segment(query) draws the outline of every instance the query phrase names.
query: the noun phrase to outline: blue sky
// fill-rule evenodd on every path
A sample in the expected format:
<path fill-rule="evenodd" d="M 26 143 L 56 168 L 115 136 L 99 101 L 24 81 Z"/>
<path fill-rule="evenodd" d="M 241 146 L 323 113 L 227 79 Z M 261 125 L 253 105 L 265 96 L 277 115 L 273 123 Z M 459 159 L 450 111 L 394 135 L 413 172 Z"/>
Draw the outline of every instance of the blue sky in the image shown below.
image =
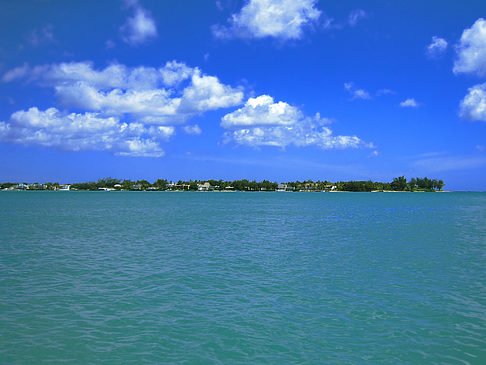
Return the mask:
<path fill-rule="evenodd" d="M 450 190 L 486 190 L 486 20 L 486 3 L 477 1 L 391 1 L 237 0 L 94 1 L 74 2 L 40 0 L 16 2 L 0 1 L 0 181 L 84 181 L 107 177 L 135 179 L 267 179 L 278 181 L 311 179 L 332 180 L 368 179 L 389 181 L 396 176 L 442 178 Z"/>

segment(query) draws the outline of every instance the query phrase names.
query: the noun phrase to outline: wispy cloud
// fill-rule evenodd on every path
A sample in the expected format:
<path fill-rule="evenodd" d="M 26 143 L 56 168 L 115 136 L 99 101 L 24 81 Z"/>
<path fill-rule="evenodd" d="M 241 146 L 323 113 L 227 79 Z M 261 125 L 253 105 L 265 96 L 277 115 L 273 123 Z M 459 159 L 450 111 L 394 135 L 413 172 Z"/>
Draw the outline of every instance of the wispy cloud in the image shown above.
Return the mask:
<path fill-rule="evenodd" d="M 354 83 L 350 82 L 348 82 L 344 84 L 344 89 L 349 92 L 349 93 L 352 97 L 352 100 L 357 99 L 369 100 L 371 97 L 368 91 L 355 87 Z"/>
<path fill-rule="evenodd" d="M 145 9 L 136 1 L 132 0 L 126 4 L 133 10 L 133 15 L 129 17 L 124 25 L 120 29 L 122 40 L 132 46 L 137 46 L 147 42 L 152 39 L 156 38 L 158 34 L 156 25 L 154 20 L 150 13 Z"/>
<path fill-rule="evenodd" d="M 396 92 L 390 89 L 385 88 L 383 89 L 379 89 L 376 93 L 377 96 L 389 95 L 393 95 L 397 93 Z"/>
<path fill-rule="evenodd" d="M 409 98 L 399 103 L 400 107 L 404 107 L 415 108 L 419 107 L 421 105 L 413 98 Z"/>
<path fill-rule="evenodd" d="M 435 157 L 420 159 L 414 162 L 413 165 L 415 168 L 419 168 L 429 172 L 437 172 L 457 170 L 462 170 L 476 168 L 481 167 L 486 165 L 486 156 L 443 156 L 441 157 Z"/>
<path fill-rule="evenodd" d="M 352 27 L 356 26 L 359 21 L 368 17 L 368 15 L 364 10 L 360 9 L 356 9 L 351 12 L 348 17 L 348 24 Z"/>
<path fill-rule="evenodd" d="M 31 44 L 35 46 L 38 46 L 42 44 L 54 43 L 55 41 L 52 24 L 48 24 L 43 27 L 39 29 L 35 29 L 30 32 L 27 37 L 27 41 Z"/>
<path fill-rule="evenodd" d="M 198 135 L 202 133 L 202 131 L 200 127 L 196 124 L 194 125 L 190 125 L 184 126 L 183 130 L 184 130 L 185 133 L 193 135 Z"/>
<path fill-rule="evenodd" d="M 431 57 L 431 58 L 440 56 L 446 51 L 448 46 L 448 42 L 444 39 L 433 35 L 431 43 L 426 47 L 426 52 L 427 56 Z"/>

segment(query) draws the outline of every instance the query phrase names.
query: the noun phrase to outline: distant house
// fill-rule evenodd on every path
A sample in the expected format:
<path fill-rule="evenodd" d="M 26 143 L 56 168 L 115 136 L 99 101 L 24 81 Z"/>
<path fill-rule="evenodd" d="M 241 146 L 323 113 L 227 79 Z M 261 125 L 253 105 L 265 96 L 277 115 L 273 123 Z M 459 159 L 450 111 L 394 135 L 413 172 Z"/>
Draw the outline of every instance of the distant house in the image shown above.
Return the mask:
<path fill-rule="evenodd" d="M 172 182 L 167 185 L 167 186 L 169 190 L 188 190 L 190 189 L 190 185 L 188 184 L 177 184 Z"/>
<path fill-rule="evenodd" d="M 44 190 L 48 187 L 44 184 L 35 183 L 30 185 L 29 186 L 28 184 L 27 189 L 32 190 Z"/>
<path fill-rule="evenodd" d="M 276 191 L 282 192 L 287 191 L 293 191 L 294 189 L 294 187 L 287 185 L 289 184 L 284 183 L 280 183 L 279 185 L 278 183 L 278 187 Z"/>
<path fill-rule="evenodd" d="M 326 185 L 324 189 L 324 191 L 328 192 L 331 191 L 337 191 L 337 186 L 335 185 Z"/>
<path fill-rule="evenodd" d="M 198 186 L 197 190 L 200 191 L 207 191 L 211 189 L 211 186 L 209 182 L 205 182 L 204 184 L 198 184 Z"/>

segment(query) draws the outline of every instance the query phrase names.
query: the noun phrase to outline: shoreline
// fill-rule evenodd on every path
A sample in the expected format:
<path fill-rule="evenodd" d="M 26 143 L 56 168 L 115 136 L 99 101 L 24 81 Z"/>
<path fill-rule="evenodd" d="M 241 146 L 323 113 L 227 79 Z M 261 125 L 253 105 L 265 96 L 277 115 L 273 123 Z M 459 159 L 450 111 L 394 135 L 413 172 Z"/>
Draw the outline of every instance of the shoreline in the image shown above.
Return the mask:
<path fill-rule="evenodd" d="M 118 192 L 131 192 L 135 193 L 139 192 L 160 193 L 162 192 L 167 193 L 185 193 L 189 192 L 196 193 L 442 193 L 465 192 L 484 192 L 482 191 L 451 191 L 447 190 L 425 191 L 404 191 L 384 190 L 362 191 L 345 191 L 341 190 L 325 191 L 318 190 L 314 191 L 309 190 L 295 191 L 260 190 L 211 190 L 207 191 L 189 190 L 116 190 L 118 189 L 110 190 L 75 190 L 73 189 L 69 190 L 25 189 L 1 189 L 0 192 L 60 192 L 64 193 L 69 192 L 111 192 L 109 193 Z"/>

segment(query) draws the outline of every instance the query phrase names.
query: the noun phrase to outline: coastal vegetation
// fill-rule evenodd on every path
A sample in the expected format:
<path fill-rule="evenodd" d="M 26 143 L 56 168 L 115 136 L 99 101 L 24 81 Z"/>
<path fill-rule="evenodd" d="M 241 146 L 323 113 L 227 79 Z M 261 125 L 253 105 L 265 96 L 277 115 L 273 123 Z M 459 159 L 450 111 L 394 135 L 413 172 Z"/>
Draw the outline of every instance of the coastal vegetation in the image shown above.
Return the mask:
<path fill-rule="evenodd" d="M 445 184 L 442 180 L 430 179 L 426 177 L 422 178 L 412 178 L 408 181 L 404 176 L 394 178 L 392 182 L 358 181 L 341 181 L 337 182 L 305 180 L 280 183 L 263 180 L 259 182 L 245 179 L 229 181 L 223 180 L 194 180 L 173 182 L 166 179 L 158 179 L 151 183 L 146 180 L 137 180 L 106 178 L 88 182 L 79 182 L 61 185 L 57 182 L 37 183 L 30 184 L 26 183 L 14 183 L 8 182 L 0 184 L 0 190 L 73 190 L 96 191 L 104 190 L 137 191 L 297 191 L 338 191 L 361 192 L 384 191 L 441 191 Z"/>
<path fill-rule="evenodd" d="M 442 190 L 445 184 L 444 184 L 443 180 L 430 179 L 426 177 L 424 178 L 412 178 L 408 183 L 404 176 L 394 178 L 392 182 L 387 183 L 368 181 L 356 181 L 340 182 L 336 183 L 338 190 L 343 191 L 386 191 L 429 191 Z"/>

